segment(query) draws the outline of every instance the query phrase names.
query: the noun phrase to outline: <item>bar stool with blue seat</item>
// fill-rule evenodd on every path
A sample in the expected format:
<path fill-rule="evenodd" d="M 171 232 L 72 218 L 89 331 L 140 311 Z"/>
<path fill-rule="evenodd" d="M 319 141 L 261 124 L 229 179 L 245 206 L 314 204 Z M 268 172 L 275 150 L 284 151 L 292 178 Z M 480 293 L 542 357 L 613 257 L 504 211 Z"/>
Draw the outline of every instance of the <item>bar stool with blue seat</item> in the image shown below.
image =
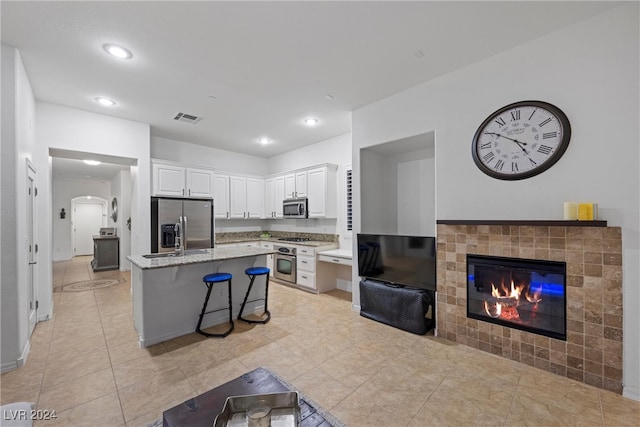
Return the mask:
<path fill-rule="evenodd" d="M 232 290 L 231 286 L 232 274 L 220 272 L 204 275 L 203 280 L 208 289 L 206 296 L 196 329 L 197 332 L 208 337 L 225 337 L 231 333 L 234 329 L 234 325 L 232 311 Z M 222 333 L 211 333 L 201 330 L 201 325 L 205 314 L 208 314 L 225 310 L 229 310 L 229 316 L 230 328 L 226 331 Z M 221 308 L 207 312 L 206 310 L 214 284 L 224 282 L 228 282 L 228 308 Z"/>
<path fill-rule="evenodd" d="M 239 313 L 238 319 L 248 323 L 256 323 L 265 324 L 270 320 L 271 314 L 268 309 L 268 295 L 269 277 L 270 269 L 266 267 L 250 267 L 245 270 L 245 272 L 250 278 L 250 282 Z M 259 320 L 252 320 L 242 317 L 248 298 L 257 276 L 265 276 L 265 293 L 264 298 L 258 298 L 248 302 L 252 302 L 264 300 L 264 311 L 263 316 L 266 315 L 266 318 Z"/>

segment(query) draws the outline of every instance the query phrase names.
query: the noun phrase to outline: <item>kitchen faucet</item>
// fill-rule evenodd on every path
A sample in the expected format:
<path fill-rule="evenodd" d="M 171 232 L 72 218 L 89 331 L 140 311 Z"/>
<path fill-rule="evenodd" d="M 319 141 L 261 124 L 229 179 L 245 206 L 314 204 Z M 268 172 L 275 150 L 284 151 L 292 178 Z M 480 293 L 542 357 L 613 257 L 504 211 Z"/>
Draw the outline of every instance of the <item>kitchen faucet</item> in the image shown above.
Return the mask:
<path fill-rule="evenodd" d="M 183 229 L 181 225 L 181 223 L 176 223 L 174 227 L 175 237 L 175 254 L 178 255 L 182 255 L 184 252 L 184 248 Z"/>

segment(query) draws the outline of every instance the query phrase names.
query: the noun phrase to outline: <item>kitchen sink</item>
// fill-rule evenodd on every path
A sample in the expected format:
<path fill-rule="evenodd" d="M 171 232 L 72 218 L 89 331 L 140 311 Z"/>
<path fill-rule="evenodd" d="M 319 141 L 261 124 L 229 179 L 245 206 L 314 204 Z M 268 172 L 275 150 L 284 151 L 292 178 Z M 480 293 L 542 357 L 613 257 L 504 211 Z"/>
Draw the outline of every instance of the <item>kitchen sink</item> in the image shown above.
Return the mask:
<path fill-rule="evenodd" d="M 152 254 L 142 255 L 142 257 L 150 259 L 157 258 L 175 257 L 177 255 L 176 254 L 172 252 L 170 253 L 154 253 Z"/>
<path fill-rule="evenodd" d="M 178 255 L 174 252 L 166 252 L 164 253 L 156 253 L 144 255 L 141 256 L 148 259 L 160 258 L 175 257 L 181 255 Z M 192 249 L 190 250 L 185 250 L 183 255 L 187 255 L 206 254 L 208 250 L 202 249 Z"/>

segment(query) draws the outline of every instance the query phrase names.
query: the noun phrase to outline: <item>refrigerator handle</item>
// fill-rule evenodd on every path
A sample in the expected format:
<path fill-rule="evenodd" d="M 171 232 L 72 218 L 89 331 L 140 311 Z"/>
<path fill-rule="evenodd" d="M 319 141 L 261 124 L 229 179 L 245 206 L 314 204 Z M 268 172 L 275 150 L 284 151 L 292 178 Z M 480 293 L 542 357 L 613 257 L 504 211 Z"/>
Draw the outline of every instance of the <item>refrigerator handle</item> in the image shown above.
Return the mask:
<path fill-rule="evenodd" d="M 186 238 L 188 234 L 187 223 L 187 216 L 185 216 L 181 218 L 183 218 L 183 222 L 184 238 L 184 248 L 187 249 L 187 245 L 188 239 Z"/>

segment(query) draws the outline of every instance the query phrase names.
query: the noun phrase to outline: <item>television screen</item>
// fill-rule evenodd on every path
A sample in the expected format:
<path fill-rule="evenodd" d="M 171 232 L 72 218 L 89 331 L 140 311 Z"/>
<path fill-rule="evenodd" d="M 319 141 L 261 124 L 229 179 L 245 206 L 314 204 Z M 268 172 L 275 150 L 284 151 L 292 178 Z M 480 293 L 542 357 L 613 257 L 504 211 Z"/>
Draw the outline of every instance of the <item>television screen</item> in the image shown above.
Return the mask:
<path fill-rule="evenodd" d="M 435 237 L 370 234 L 357 234 L 358 250 L 358 266 L 359 276 L 395 285 L 436 290 L 436 246 Z"/>

